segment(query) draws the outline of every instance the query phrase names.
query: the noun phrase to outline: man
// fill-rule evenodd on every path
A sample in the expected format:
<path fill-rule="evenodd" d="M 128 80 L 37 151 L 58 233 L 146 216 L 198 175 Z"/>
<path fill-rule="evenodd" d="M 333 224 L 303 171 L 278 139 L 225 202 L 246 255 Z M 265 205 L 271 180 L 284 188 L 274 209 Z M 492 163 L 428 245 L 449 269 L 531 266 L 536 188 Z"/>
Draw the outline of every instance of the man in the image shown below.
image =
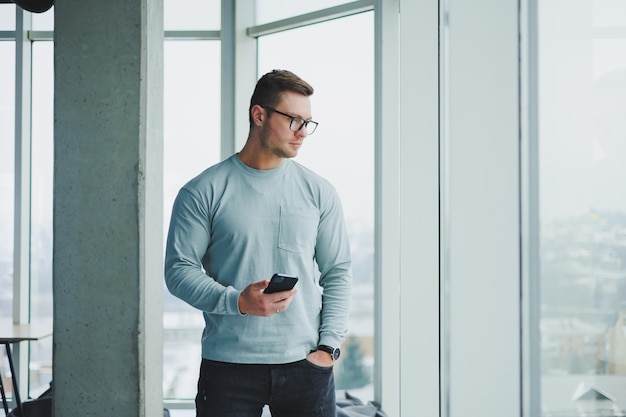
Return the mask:
<path fill-rule="evenodd" d="M 249 106 L 250 129 L 247 141 L 239 153 L 207 169 L 181 189 L 174 204 L 166 248 L 165 277 L 170 292 L 203 312 L 206 325 L 202 337 L 202 358 L 196 403 L 198 417 L 229 417 L 260 416 L 264 405 L 268 403 L 273 417 L 335 416 L 335 396 L 332 370 L 346 331 L 352 280 L 350 250 L 340 201 L 334 188 L 330 183 L 293 160 L 307 136 L 315 130 L 317 123 L 311 120 L 310 85 L 290 71 L 273 70 L 258 81 Z M 283 273 L 300 277 L 295 289 L 270 294 L 263 293 L 273 273 Z"/>

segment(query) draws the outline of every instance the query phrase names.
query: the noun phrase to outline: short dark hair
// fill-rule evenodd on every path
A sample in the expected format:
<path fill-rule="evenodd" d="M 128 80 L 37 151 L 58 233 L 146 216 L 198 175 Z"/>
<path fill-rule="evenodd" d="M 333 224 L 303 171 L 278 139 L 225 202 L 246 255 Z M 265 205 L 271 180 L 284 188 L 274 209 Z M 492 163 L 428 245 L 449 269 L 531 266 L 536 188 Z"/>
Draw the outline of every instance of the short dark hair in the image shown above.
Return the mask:
<path fill-rule="evenodd" d="M 313 87 L 305 81 L 293 73 L 287 70 L 276 70 L 276 69 L 264 75 L 258 80 L 254 91 L 250 101 L 249 112 L 249 120 L 251 127 L 253 123 L 252 120 L 251 110 L 254 105 L 259 105 L 264 106 L 275 107 L 280 101 L 284 92 L 289 91 L 308 96 L 312 95 L 314 91 Z"/>

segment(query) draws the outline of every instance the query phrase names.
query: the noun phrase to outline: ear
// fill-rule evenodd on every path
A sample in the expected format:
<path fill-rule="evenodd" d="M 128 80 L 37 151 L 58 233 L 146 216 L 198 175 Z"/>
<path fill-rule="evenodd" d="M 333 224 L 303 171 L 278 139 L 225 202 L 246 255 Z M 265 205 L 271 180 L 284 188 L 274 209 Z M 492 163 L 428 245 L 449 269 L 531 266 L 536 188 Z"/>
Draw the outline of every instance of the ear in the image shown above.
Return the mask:
<path fill-rule="evenodd" d="M 261 126 L 264 122 L 267 116 L 267 114 L 264 108 L 257 104 L 258 105 L 254 105 L 251 109 L 251 115 L 253 122 L 256 126 Z"/>

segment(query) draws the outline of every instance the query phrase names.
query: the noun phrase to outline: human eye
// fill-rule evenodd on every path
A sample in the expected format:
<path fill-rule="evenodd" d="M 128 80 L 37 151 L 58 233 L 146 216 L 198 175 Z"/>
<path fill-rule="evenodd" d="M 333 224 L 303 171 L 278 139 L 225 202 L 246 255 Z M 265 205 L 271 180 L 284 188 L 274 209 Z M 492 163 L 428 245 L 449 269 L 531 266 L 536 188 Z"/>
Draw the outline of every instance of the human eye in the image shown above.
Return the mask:
<path fill-rule="evenodd" d="M 292 116 L 292 118 L 291 127 L 293 131 L 297 131 L 302 128 L 302 126 L 306 123 L 305 120 L 300 117 L 296 116 Z"/>

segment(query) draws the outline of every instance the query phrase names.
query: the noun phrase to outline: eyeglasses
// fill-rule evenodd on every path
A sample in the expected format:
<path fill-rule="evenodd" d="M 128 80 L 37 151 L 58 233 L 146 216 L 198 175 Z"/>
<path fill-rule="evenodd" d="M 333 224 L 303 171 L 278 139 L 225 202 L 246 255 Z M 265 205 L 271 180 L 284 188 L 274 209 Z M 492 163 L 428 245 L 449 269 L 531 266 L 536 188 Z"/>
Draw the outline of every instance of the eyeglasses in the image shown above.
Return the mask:
<path fill-rule="evenodd" d="M 305 120 L 300 117 L 296 116 L 292 116 L 277 110 L 277 109 L 267 106 L 260 106 L 268 110 L 277 113 L 291 119 L 290 126 L 289 126 L 291 131 L 296 132 L 300 131 L 304 127 L 308 135 L 310 135 L 314 133 L 319 123 L 311 120 Z"/>

